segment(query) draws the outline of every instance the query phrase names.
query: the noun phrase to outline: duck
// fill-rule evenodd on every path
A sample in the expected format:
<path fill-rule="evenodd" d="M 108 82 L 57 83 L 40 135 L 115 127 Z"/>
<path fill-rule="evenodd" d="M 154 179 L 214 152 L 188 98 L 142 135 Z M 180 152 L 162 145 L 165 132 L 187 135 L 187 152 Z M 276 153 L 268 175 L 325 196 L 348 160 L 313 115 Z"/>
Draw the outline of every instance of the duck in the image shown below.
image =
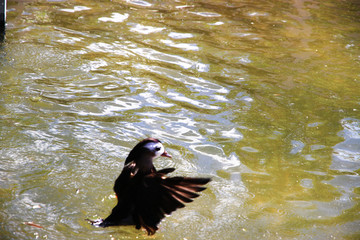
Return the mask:
<path fill-rule="evenodd" d="M 158 225 L 165 216 L 169 215 L 177 209 L 185 207 L 185 204 L 193 201 L 193 199 L 199 197 L 199 193 L 207 188 L 203 186 L 212 180 L 211 178 L 199 177 L 167 176 L 167 174 L 174 172 L 176 168 L 166 168 L 157 171 L 152 162 L 155 158 L 162 157 L 173 158 L 165 149 L 161 141 L 155 138 L 146 138 L 141 141 L 131 150 L 126 159 L 122 170 L 119 176 L 116 180 L 113 189 L 117 198 L 117 203 L 108 217 L 104 219 L 91 220 L 87 219 L 91 224 L 97 227 L 103 227 L 127 225 L 134 225 L 136 229 L 145 229 L 148 235 L 153 235 L 158 229 Z"/>

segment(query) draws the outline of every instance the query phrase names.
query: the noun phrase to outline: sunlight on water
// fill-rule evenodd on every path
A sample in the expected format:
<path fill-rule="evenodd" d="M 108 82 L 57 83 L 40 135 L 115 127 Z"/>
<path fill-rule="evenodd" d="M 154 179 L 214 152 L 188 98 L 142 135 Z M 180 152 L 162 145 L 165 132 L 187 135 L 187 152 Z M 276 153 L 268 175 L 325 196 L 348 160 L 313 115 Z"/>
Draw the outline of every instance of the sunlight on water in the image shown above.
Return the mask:
<path fill-rule="evenodd" d="M 112 17 L 101 17 L 97 20 L 104 22 L 116 22 L 114 23 L 122 22 L 128 18 L 129 16 L 129 14 L 112 13 L 111 16 Z"/>
<path fill-rule="evenodd" d="M 129 0 L 113 2 L 85 1 L 78 3 L 62 1 L 8 1 L 6 40 L 0 45 L 1 177 L 1 237 L 7 239 L 132 239 L 138 238 L 171 239 L 359 239 L 360 233 L 360 149 L 359 64 L 360 60 L 358 6 L 356 1 L 153 1 Z M 154 163 L 157 168 L 176 167 L 175 175 L 213 177 L 207 189 L 192 203 L 163 220 L 155 236 L 151 237 L 133 227 L 94 228 L 83 219 L 106 217 L 116 202 L 112 187 L 128 153 L 139 140 L 150 136 L 160 138 L 173 159 L 158 158 Z"/>

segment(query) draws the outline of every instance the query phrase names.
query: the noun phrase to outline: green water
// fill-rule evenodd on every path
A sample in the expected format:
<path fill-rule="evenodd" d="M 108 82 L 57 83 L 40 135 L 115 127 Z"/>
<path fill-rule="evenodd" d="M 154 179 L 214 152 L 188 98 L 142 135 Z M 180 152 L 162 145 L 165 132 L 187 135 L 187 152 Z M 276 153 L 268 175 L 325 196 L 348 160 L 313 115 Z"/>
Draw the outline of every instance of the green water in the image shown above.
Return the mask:
<path fill-rule="evenodd" d="M 8 15 L 6 37 L 0 49 L 0 113 L 1 239 L 302 239 L 360 239 L 360 2 L 331 0 L 255 1 L 135 1 L 85 1 L 8 1 Z M 151 237 L 133 227 L 94 228 L 83 219 L 106 217 L 116 202 L 112 189 L 114 181 L 120 172 L 127 154 L 138 141 L 149 136 L 159 138 L 174 159 L 157 159 L 156 168 L 175 167 L 178 175 L 212 177 L 212 181 L 198 199 L 165 219 L 156 235 Z M 31 221 L 42 228 L 25 224 Z"/>

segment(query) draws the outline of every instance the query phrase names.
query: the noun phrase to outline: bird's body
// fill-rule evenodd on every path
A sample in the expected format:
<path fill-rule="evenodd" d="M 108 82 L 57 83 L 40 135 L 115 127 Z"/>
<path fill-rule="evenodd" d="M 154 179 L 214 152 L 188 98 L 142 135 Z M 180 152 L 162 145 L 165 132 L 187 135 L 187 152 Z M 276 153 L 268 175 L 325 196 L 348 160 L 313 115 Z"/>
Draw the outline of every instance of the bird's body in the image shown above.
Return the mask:
<path fill-rule="evenodd" d="M 137 229 L 144 228 L 150 236 L 156 232 L 158 224 L 164 217 L 177 209 L 185 206 L 184 203 L 193 202 L 192 198 L 200 196 L 196 192 L 202 191 L 206 188 L 201 186 L 211 181 L 209 178 L 171 177 L 165 175 L 174 171 L 174 168 L 168 168 L 157 171 L 153 164 L 153 159 L 160 156 L 171 157 L 165 150 L 163 146 L 159 140 L 152 138 L 147 138 L 137 144 L 129 154 L 125 162 L 125 165 L 120 175 L 115 182 L 114 188 L 118 201 L 117 205 L 113 208 L 112 212 L 105 220 L 101 219 L 89 222 L 96 226 L 105 227 L 119 225 L 135 225 Z"/>

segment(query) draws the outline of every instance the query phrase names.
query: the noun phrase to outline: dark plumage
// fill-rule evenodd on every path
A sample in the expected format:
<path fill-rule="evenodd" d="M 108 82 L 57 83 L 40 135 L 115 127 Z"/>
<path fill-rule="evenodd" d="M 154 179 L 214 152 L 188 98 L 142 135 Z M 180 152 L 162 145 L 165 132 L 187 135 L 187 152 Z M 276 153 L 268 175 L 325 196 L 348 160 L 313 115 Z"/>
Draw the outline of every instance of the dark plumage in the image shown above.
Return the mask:
<path fill-rule="evenodd" d="M 166 176 L 166 174 L 173 172 L 175 168 L 168 168 L 157 171 L 153 165 L 153 159 L 160 156 L 171 157 L 165 150 L 160 141 L 154 138 L 147 138 L 138 143 L 131 151 L 126 159 L 124 167 L 120 175 L 115 181 L 114 190 L 117 196 L 118 201 L 117 205 L 113 208 L 112 212 L 105 220 L 101 219 L 93 221 L 89 220 L 94 226 L 105 227 L 117 225 L 135 225 L 137 229 L 145 228 L 148 234 L 152 235 L 158 230 L 157 226 L 164 217 L 177 209 L 185 206 L 184 203 L 192 202 L 194 198 L 199 196 L 196 192 L 202 191 L 207 188 L 202 186 L 210 181 L 210 178 L 171 177 Z"/>

